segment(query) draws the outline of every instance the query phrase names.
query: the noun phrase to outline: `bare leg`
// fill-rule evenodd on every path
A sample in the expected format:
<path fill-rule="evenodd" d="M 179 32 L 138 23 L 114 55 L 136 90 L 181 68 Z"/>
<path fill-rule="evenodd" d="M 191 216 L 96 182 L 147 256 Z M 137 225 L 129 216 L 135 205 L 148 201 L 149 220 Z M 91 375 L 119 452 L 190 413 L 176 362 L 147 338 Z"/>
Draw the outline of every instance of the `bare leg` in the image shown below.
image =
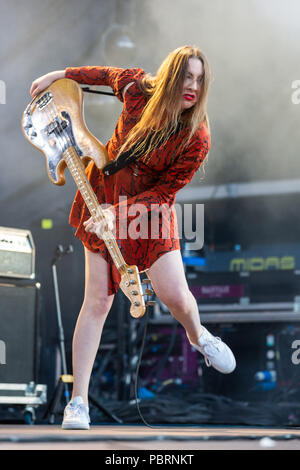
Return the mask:
<path fill-rule="evenodd" d="M 185 329 L 188 337 L 191 343 L 197 344 L 199 336 L 202 334 L 202 325 L 201 327 L 199 312 L 196 300 L 189 289 L 186 279 L 180 250 L 175 250 L 162 256 L 156 261 L 152 265 L 149 269 L 149 275 L 151 279 L 153 288 L 159 299 L 167 306 L 174 317 Z"/>
<path fill-rule="evenodd" d="M 72 398 L 80 395 L 88 406 L 88 390 L 90 378 L 95 358 L 99 345 L 104 324 L 114 299 L 114 295 L 108 296 L 108 287 L 107 264 L 100 254 L 96 254 L 85 249 L 85 293 L 84 300 L 76 325 L 73 340 L 73 373 L 74 381 Z"/>

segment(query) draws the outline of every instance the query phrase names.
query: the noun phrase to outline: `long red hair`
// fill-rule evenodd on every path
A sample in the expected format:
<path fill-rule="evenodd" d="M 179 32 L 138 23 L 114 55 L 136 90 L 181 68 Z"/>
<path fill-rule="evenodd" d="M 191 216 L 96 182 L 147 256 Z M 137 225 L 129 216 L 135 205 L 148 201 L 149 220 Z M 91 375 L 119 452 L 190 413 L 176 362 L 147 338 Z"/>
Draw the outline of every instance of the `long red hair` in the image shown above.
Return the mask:
<path fill-rule="evenodd" d="M 191 138 L 203 122 L 210 132 L 209 120 L 207 113 L 207 104 L 208 92 L 211 79 L 211 74 L 209 65 L 205 55 L 201 50 L 194 46 L 183 46 L 172 51 L 166 58 L 158 69 L 156 76 L 146 75 L 140 80 L 139 84 L 141 89 L 149 99 L 143 111 L 139 120 L 129 133 L 124 143 L 120 149 L 118 155 L 134 146 L 134 153 L 144 157 L 151 158 L 151 152 L 167 141 L 172 132 L 175 130 L 180 122 L 189 130 L 185 133 L 185 137 L 182 146 L 187 145 Z M 181 110 L 181 100 L 184 80 L 186 75 L 188 64 L 190 58 L 197 58 L 202 62 L 203 68 L 203 73 L 201 81 L 201 91 L 200 98 L 193 107 L 183 112 Z"/>

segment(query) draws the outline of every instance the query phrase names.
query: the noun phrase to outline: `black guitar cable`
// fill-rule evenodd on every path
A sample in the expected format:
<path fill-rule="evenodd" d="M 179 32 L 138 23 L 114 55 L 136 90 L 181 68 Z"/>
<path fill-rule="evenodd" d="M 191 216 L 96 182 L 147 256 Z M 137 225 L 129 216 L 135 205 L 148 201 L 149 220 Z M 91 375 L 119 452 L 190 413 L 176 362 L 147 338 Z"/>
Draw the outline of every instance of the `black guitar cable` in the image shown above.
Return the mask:
<path fill-rule="evenodd" d="M 162 426 L 155 426 L 151 425 L 147 422 L 143 416 L 139 405 L 138 392 L 138 381 L 139 371 L 142 359 L 143 352 L 144 350 L 148 324 L 148 317 L 149 316 L 145 315 L 144 324 L 144 331 L 142 341 L 139 358 L 137 364 L 135 379 L 135 396 L 136 406 L 139 414 L 141 418 L 145 425 L 153 429 L 162 429 Z M 169 355 L 174 345 L 175 340 L 177 331 L 177 324 L 174 324 L 173 330 L 171 339 L 165 358 Z M 157 376 L 159 376 L 162 371 L 163 370 L 159 367 Z M 161 362 L 165 365 L 165 360 Z"/>

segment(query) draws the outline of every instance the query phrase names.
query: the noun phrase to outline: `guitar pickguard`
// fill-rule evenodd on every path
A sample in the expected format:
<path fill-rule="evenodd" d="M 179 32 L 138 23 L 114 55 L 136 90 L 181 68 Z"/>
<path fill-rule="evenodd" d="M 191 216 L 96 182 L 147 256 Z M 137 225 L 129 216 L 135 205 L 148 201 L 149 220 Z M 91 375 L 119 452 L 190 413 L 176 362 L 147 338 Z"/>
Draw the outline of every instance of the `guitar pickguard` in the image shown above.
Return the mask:
<path fill-rule="evenodd" d="M 50 177 L 56 183 L 58 179 L 57 174 L 57 168 L 63 157 L 64 151 L 72 144 L 80 157 L 83 153 L 75 139 L 72 126 L 72 120 L 70 114 L 66 111 L 61 111 L 61 113 L 53 113 L 46 114 L 47 109 L 47 105 L 50 101 L 48 96 L 42 96 L 40 99 L 40 111 L 44 110 L 48 123 L 44 126 L 44 122 L 39 119 L 35 119 L 35 116 L 31 114 L 31 108 L 29 104 L 23 116 L 23 121 L 22 121 L 24 132 L 33 145 L 39 148 L 44 154 L 46 158 Z"/>

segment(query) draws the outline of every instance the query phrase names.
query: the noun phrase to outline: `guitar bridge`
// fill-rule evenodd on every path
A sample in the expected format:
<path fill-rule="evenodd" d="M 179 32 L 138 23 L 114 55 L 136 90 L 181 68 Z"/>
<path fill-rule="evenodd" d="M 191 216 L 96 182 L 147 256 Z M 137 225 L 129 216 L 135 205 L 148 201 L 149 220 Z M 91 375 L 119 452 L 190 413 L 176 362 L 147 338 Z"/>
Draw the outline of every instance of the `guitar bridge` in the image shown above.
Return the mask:
<path fill-rule="evenodd" d="M 67 121 L 63 120 L 58 119 L 60 118 L 55 118 L 45 129 L 48 135 L 49 135 L 54 132 L 57 132 L 58 135 L 62 133 L 67 127 L 68 125 Z"/>
<path fill-rule="evenodd" d="M 84 154 L 77 144 L 76 140 L 74 136 L 71 117 L 67 111 L 61 111 L 61 116 L 58 114 L 54 116 L 52 121 L 42 130 L 48 139 L 51 135 L 58 147 L 62 153 L 68 148 L 73 146 L 80 157 Z M 63 157 L 60 155 L 60 159 Z M 50 161 L 49 163 L 49 169 L 50 167 Z"/>

